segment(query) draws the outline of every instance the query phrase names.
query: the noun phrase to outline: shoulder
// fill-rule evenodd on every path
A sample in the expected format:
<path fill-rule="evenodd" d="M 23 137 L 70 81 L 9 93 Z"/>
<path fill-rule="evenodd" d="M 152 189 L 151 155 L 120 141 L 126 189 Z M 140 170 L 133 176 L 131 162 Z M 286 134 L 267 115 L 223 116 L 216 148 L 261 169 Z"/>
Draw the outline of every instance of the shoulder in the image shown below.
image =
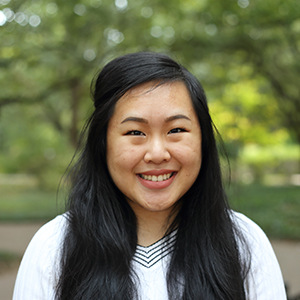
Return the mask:
<path fill-rule="evenodd" d="M 47 257 L 51 254 L 52 255 L 56 253 L 61 247 L 65 232 L 67 224 L 67 217 L 64 213 L 64 215 L 60 215 L 55 218 L 44 225 L 39 229 L 33 237 L 28 246 L 24 255 L 24 256 L 31 254 L 39 253 L 39 257 Z"/>
<path fill-rule="evenodd" d="M 252 268 L 257 261 L 261 260 L 262 256 L 266 255 L 266 260 L 270 259 L 277 262 L 273 249 L 270 242 L 268 238 L 262 229 L 254 222 L 243 214 L 235 212 L 232 212 L 232 216 L 233 222 L 238 230 L 238 232 L 241 236 L 242 240 L 239 246 L 242 252 L 246 252 L 243 246 L 243 240 L 246 244 L 247 248 L 250 252 L 252 263 Z"/>
<path fill-rule="evenodd" d="M 244 241 L 246 242 L 247 248 L 250 252 L 252 260 L 261 255 L 261 253 L 266 252 L 271 252 L 273 257 L 273 250 L 268 238 L 262 229 L 254 222 L 250 219 L 244 215 L 240 213 L 232 211 L 231 215 L 233 222 L 239 233 L 242 240 L 239 240 L 239 246 L 242 251 L 245 252 L 242 242 Z"/>
<path fill-rule="evenodd" d="M 15 285 L 14 295 L 14 299 L 30 300 L 35 299 L 52 299 L 54 294 L 57 279 L 59 272 L 60 252 L 64 238 L 68 220 L 66 214 L 59 216 L 42 226 L 33 237 L 26 250 L 22 259 L 19 269 Z"/>
<path fill-rule="evenodd" d="M 269 243 L 269 241 L 266 235 L 262 229 L 253 221 L 249 218 L 244 215 L 244 214 L 233 211 L 231 211 L 231 215 L 233 222 L 235 225 L 241 232 L 248 241 L 253 243 L 258 242 L 265 242 Z"/>
<path fill-rule="evenodd" d="M 51 259 L 55 259 L 54 257 L 58 256 L 63 242 L 67 225 L 67 216 L 65 213 L 64 215 L 60 215 L 55 218 L 41 227 L 33 237 L 27 248 L 24 257 L 25 260 L 26 255 L 34 255 L 35 257 L 39 257 L 40 261 L 52 263 Z"/>
<path fill-rule="evenodd" d="M 244 214 L 232 211 L 232 218 L 233 222 L 247 244 L 250 250 L 252 258 L 256 256 L 261 256 L 261 253 L 270 253 L 270 257 L 276 259 L 273 249 L 269 240 L 267 236 L 260 226 L 256 224 L 256 223 L 246 216 Z"/>
<path fill-rule="evenodd" d="M 242 257 L 246 257 L 249 252 L 251 260 L 248 277 L 248 293 L 249 299 L 277 299 L 279 300 L 286 299 L 284 284 L 279 264 L 270 242 L 263 230 L 254 222 L 244 215 L 233 211 L 231 214 L 233 222 L 246 243 L 246 246 L 239 241 L 239 246 Z"/>
<path fill-rule="evenodd" d="M 31 241 L 29 245 L 33 243 L 45 242 L 47 244 L 52 244 L 51 242 L 55 240 L 60 240 L 62 237 L 65 231 L 67 223 L 67 214 L 63 214 L 56 217 L 55 218 L 44 225 L 38 230 Z"/>

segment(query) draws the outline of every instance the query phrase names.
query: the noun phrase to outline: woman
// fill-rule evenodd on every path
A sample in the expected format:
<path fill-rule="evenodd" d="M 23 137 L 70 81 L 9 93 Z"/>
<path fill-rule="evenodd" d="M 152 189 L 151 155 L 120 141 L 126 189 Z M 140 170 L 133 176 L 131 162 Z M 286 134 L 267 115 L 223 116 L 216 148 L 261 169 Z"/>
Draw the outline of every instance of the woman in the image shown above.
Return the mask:
<path fill-rule="evenodd" d="M 93 100 L 95 109 L 86 126 L 87 136 L 80 158 L 71 173 L 72 185 L 67 213 L 46 224 L 34 237 L 25 254 L 19 270 L 14 293 L 14 299 L 152 299 L 209 299 L 286 299 L 280 269 L 270 244 L 260 228 L 244 216 L 229 209 L 221 180 L 221 175 L 212 122 L 203 89 L 195 77 L 184 68 L 168 57 L 157 53 L 134 53 L 118 58 L 107 64 L 98 76 L 94 84 Z"/>

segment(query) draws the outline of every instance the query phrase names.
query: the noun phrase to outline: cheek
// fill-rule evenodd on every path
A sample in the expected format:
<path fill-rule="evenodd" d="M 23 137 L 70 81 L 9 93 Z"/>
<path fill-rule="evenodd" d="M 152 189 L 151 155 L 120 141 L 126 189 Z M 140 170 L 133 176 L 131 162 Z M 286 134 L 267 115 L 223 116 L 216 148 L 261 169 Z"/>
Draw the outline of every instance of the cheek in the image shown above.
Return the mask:
<path fill-rule="evenodd" d="M 202 161 L 201 149 L 201 145 L 200 143 L 195 144 L 197 145 L 193 145 L 193 147 L 187 146 L 180 148 L 175 152 L 174 151 L 174 156 L 179 160 L 182 166 L 185 170 L 185 173 L 187 177 L 191 176 L 193 177 L 197 177 L 200 170 Z"/>
<path fill-rule="evenodd" d="M 186 162 L 187 170 L 187 176 L 195 177 L 195 180 L 198 175 L 200 171 L 201 165 L 201 161 L 202 163 L 201 157 L 199 157 L 198 153 L 195 153 L 194 157 Z"/>
<path fill-rule="evenodd" d="M 200 163 L 202 158 L 201 144 L 200 142 L 196 142 L 196 143 L 192 140 L 184 144 L 179 147 L 173 148 L 174 157 L 175 156 L 179 158 L 177 159 L 180 159 L 182 163 L 186 165 Z"/>
<path fill-rule="evenodd" d="M 136 164 L 137 164 L 140 159 L 141 155 L 139 150 L 134 147 L 129 147 L 121 143 L 116 142 L 111 145 L 109 145 L 108 150 L 107 160 L 110 172 L 118 172 L 118 173 L 127 171 L 131 171 Z"/>

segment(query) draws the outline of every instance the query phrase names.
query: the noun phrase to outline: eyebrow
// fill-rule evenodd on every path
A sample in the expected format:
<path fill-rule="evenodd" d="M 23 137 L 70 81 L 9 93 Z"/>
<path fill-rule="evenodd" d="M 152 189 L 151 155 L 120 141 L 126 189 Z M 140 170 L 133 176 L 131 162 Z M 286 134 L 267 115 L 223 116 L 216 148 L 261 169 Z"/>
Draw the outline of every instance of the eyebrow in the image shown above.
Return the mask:
<path fill-rule="evenodd" d="M 138 117 L 128 117 L 124 119 L 121 123 L 122 124 L 126 122 L 136 122 L 148 124 L 148 121 L 146 119 Z"/>
<path fill-rule="evenodd" d="M 128 122 L 136 122 L 141 123 L 148 124 L 148 120 L 144 119 L 145 118 L 135 117 L 131 116 L 124 119 L 121 123 L 122 124 Z M 178 119 L 185 119 L 191 121 L 191 119 L 185 115 L 181 114 L 176 114 L 178 115 L 171 116 L 165 119 L 166 124 L 167 123 Z"/>
<path fill-rule="evenodd" d="M 191 119 L 185 115 L 181 114 L 178 114 L 178 115 L 171 116 L 165 119 L 165 122 L 169 122 L 179 119 L 185 119 L 191 121 Z"/>

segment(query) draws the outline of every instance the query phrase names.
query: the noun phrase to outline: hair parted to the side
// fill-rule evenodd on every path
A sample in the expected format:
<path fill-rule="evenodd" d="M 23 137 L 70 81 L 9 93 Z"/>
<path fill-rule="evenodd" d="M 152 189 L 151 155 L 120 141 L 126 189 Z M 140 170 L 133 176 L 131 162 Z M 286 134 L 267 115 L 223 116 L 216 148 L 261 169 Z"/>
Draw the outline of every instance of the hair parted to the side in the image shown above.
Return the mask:
<path fill-rule="evenodd" d="M 131 261 L 136 249 L 137 239 L 136 216 L 110 177 L 106 161 L 106 139 L 107 127 L 117 101 L 130 89 L 146 82 L 155 81 L 161 84 L 179 80 L 185 83 L 191 97 L 194 108 L 199 120 L 202 136 L 202 163 L 200 172 L 195 182 L 188 192 L 180 200 L 180 209 L 169 231 L 177 227 L 177 239 L 168 270 L 167 280 L 169 299 L 182 299 L 186 300 L 203 299 L 222 299 L 239 300 L 246 299 L 245 291 L 248 262 L 240 257 L 238 245 L 246 246 L 240 233 L 231 220 L 230 212 L 222 184 L 220 167 L 214 132 L 214 126 L 210 116 L 204 91 L 197 79 L 187 70 L 166 55 L 149 52 L 139 52 L 116 58 L 105 66 L 93 82 L 93 99 L 95 109 L 86 126 L 86 139 L 80 157 L 71 172 L 72 188 L 69 195 L 68 216 L 68 226 L 63 244 L 61 260 L 61 272 L 57 287 L 57 299 L 110 299 L 121 300 L 138 299 L 138 291 L 135 285 L 136 279 L 131 266 Z"/>

